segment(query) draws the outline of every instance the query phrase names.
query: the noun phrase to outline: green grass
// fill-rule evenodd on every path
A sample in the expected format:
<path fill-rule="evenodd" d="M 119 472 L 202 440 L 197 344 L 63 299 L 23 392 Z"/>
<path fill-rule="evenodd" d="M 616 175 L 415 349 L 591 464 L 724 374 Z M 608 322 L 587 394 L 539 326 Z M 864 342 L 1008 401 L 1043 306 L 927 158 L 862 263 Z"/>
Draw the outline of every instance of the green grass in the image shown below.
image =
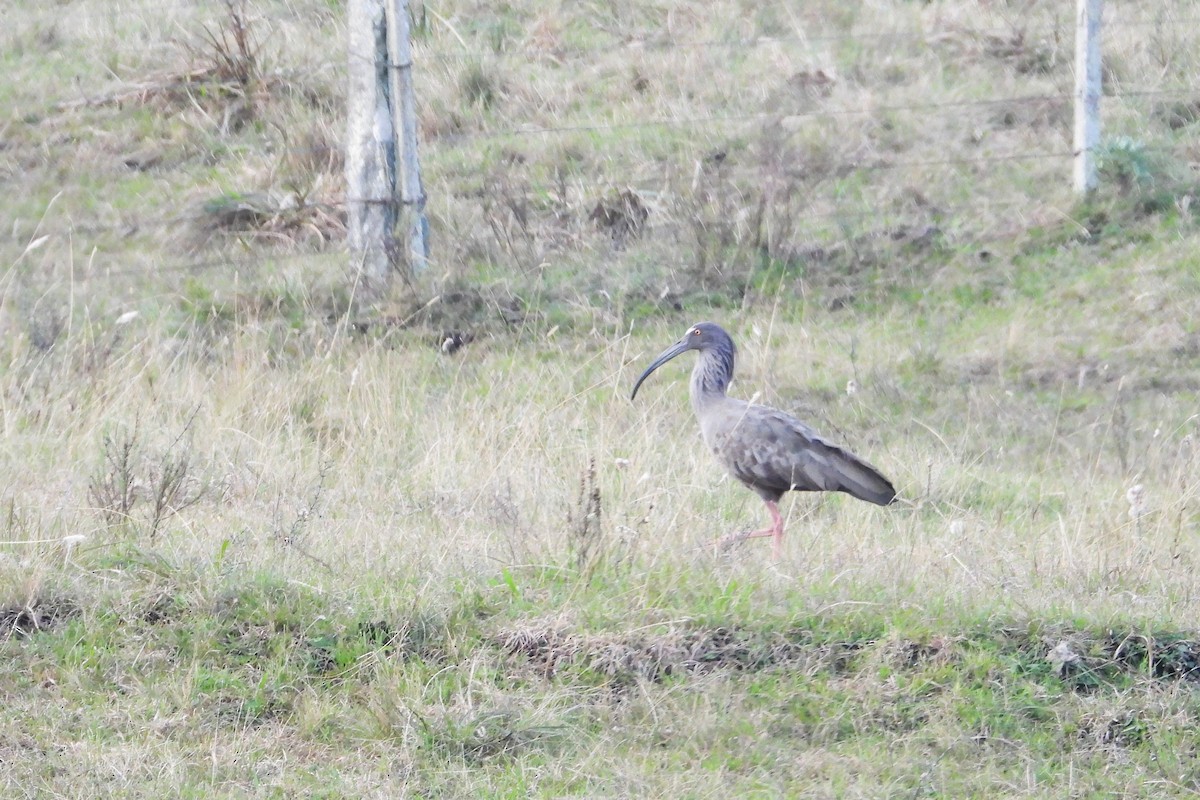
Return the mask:
<path fill-rule="evenodd" d="M 186 795 L 237 786 L 252 794 L 323 790 L 329 796 L 354 795 L 364 780 L 384 792 L 571 795 L 641 786 L 645 791 L 803 793 L 921 792 L 931 796 L 990 796 L 1000 784 L 1029 795 L 1055 791 L 1070 782 L 1080 791 L 1111 792 L 1132 778 L 1167 793 L 1193 791 L 1196 777 L 1179 754 L 1188 739 L 1195 698 L 1176 681 L 1196 668 L 1200 645 L 1185 636 L 1008 616 L 964 607 L 930 614 L 858 606 L 804 611 L 812 597 L 795 584 L 778 591 L 792 603 L 757 608 L 752 592 L 715 584 L 705 568 L 632 577 L 604 568 L 585 586 L 569 569 L 478 577 L 448 594 L 390 610 L 371 597 L 323 592 L 266 574 L 144 561 L 130 550 L 107 568 L 120 579 L 87 599 L 50 592 L 29 605 L 45 629 L 9 636 L 6 669 L 13 710 L 74 709 L 72 714 L 38 712 L 38 727 L 10 728 L 7 739 L 30 756 L 15 763 L 10 785 L 64 790 L 86 772 L 98 794 L 153 792 L 175 784 Z M 689 587 L 682 596 L 648 594 L 644 608 L 614 607 L 606 598 L 659 582 Z M 1066 640 L 1081 659 L 1061 670 L 1047 658 L 1047 650 Z M 274 766 L 288 756 L 313 763 L 297 771 Z M 64 738 L 80 742 L 66 752 L 53 744 Z"/>
<path fill-rule="evenodd" d="M 420 132 L 436 258 L 429 274 L 365 305 L 342 247 L 343 5 L 323 1 L 245 6 L 264 42 L 257 78 L 241 90 L 214 76 L 201 32 L 229 22 L 226 5 L 77 2 L 69 13 L 20 1 L 0 39 L 0 172 L 9 190 L 0 194 L 0 536 L 0 795 L 89 797 L 1191 797 L 1200 792 L 1194 740 L 1200 526 L 1195 471 L 1200 340 L 1191 81 L 1196 65 L 1195 27 L 1142 0 L 1120 4 L 1106 36 L 1105 183 L 1085 204 L 1071 196 L 1066 159 L 986 160 L 1068 149 L 1071 21 L 1056 4 L 920 3 L 501 5 L 439 4 L 418 20 Z M 735 394 L 789 410 L 876 463 L 899 486 L 903 503 L 883 510 L 842 497 L 788 499 L 783 558 L 752 541 L 717 556 L 716 538 L 762 524 L 761 502 L 718 471 L 695 434 L 683 359 L 661 369 L 630 404 L 635 375 L 692 321 L 723 323 L 740 346 Z M 623 236 L 597 222 L 630 191 L 647 211 L 644 229 Z M 218 215 L 217 198 L 255 199 L 252 219 Z"/>

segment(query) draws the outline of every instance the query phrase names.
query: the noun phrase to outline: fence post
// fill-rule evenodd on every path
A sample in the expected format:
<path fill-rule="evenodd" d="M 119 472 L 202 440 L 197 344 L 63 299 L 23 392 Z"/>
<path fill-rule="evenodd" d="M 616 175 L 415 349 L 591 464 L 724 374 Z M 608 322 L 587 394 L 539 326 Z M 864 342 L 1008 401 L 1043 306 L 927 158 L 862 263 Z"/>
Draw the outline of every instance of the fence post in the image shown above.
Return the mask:
<path fill-rule="evenodd" d="M 348 11 L 349 80 L 347 106 L 346 178 L 347 182 L 348 242 L 353 269 L 361 282 L 361 290 L 368 300 L 378 299 L 389 283 L 395 249 L 393 239 L 397 216 L 393 201 L 395 133 L 387 95 L 387 68 L 388 60 L 384 0 L 350 0 Z"/>
<path fill-rule="evenodd" d="M 413 276 L 419 276 L 428 264 L 428 223 L 424 212 L 425 200 L 417 152 L 417 130 L 412 72 L 411 28 L 407 0 L 387 0 L 387 33 L 390 68 L 390 93 L 395 130 L 398 134 L 399 150 L 397 161 L 396 190 L 400 205 L 400 229 L 407 233 L 409 263 Z"/>
<path fill-rule="evenodd" d="M 1087 194 L 1097 187 L 1096 150 L 1100 137 L 1101 53 L 1100 42 L 1101 32 L 1102 0 L 1077 0 L 1075 81 L 1074 148 L 1074 189 L 1079 194 Z"/>

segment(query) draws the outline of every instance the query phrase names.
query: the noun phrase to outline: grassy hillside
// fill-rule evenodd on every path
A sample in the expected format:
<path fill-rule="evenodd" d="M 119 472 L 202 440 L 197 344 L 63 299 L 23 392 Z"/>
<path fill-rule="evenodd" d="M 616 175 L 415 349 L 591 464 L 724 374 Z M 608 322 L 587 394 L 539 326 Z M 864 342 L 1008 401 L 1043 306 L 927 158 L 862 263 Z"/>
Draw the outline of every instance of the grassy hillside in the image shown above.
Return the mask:
<path fill-rule="evenodd" d="M 787 3 L 427 4 L 415 9 L 422 145 L 435 252 L 431 272 L 369 308 L 358 302 L 345 250 L 341 152 L 346 10 L 341 3 L 16 2 L 5 7 L 0 42 L 0 266 L 0 651 L 0 782 L 4 796 L 138 797 L 1195 796 L 1200 534 L 1195 463 L 1200 382 L 1200 233 L 1196 220 L 1198 10 L 1147 2 L 1108 3 L 1101 188 L 1086 204 L 1070 194 L 1072 16 L 1057 3 Z M 760 501 L 721 473 L 699 442 L 686 398 L 685 359 L 659 371 L 631 405 L 631 381 L 659 350 L 702 317 L 725 324 L 740 345 L 736 393 L 789 410 L 876 463 L 900 486 L 903 503 L 883 510 L 842 497 L 788 499 L 784 558 L 755 541 L 715 555 L 713 540 L 766 521 Z"/>

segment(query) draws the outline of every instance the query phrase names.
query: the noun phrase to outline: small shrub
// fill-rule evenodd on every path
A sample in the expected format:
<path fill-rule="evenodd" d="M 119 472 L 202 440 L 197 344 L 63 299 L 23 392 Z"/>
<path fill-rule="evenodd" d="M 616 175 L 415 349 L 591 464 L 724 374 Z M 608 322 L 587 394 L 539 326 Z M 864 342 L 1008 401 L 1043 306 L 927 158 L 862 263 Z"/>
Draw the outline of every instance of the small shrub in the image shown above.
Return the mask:
<path fill-rule="evenodd" d="M 1115 183 L 1124 194 L 1133 190 L 1150 186 L 1163 177 L 1164 167 L 1147 149 L 1144 143 L 1127 136 L 1115 136 L 1101 143 L 1096 153 L 1097 168 L 1100 176 L 1105 182 Z"/>
<path fill-rule="evenodd" d="M 93 506 L 110 527 L 134 522 L 134 508 L 145 507 L 144 527 L 150 540 L 155 540 L 165 520 L 200 501 L 206 493 L 206 484 L 197 478 L 190 443 L 184 441 L 190 434 L 195 411 L 183 429 L 171 444 L 161 452 L 148 454 L 142 441 L 137 423 L 131 428 L 104 435 L 102 462 L 89 481 L 89 496 Z"/>
<path fill-rule="evenodd" d="M 326 491 L 326 483 L 333 467 L 332 462 L 326 462 L 321 465 L 316 482 L 311 485 L 308 496 L 290 519 L 286 520 L 281 508 L 282 503 L 277 503 L 272 538 L 277 547 L 298 553 L 324 569 L 332 571 L 330 564 L 314 554 L 306 546 L 307 537 L 311 523 L 321 515 Z"/>
<path fill-rule="evenodd" d="M 89 498 L 106 523 L 111 526 L 120 524 L 130 518 L 130 513 L 138 500 L 137 479 L 135 473 L 139 463 L 137 422 L 133 429 L 120 431 L 116 434 L 105 434 L 103 441 L 102 463 L 89 481 Z"/>
<path fill-rule="evenodd" d="M 500 88 L 494 75 L 481 64 L 476 61 L 465 68 L 459 79 L 459 91 L 465 105 L 482 109 L 490 109 L 498 98 L 500 92 Z"/>
<path fill-rule="evenodd" d="M 218 81 L 234 83 L 248 89 L 259 82 L 263 74 L 261 54 L 264 40 L 256 35 L 253 23 L 247 14 L 245 0 L 224 0 L 226 14 L 220 25 L 215 27 L 205 26 L 201 35 L 202 45 L 191 48 L 196 57 L 207 66 L 209 73 Z"/>
<path fill-rule="evenodd" d="M 602 499 L 596 477 L 595 460 L 591 459 L 580 480 L 579 495 L 574 507 L 568 510 L 567 519 L 570 542 L 576 568 L 582 575 L 589 576 L 603 559 Z"/>

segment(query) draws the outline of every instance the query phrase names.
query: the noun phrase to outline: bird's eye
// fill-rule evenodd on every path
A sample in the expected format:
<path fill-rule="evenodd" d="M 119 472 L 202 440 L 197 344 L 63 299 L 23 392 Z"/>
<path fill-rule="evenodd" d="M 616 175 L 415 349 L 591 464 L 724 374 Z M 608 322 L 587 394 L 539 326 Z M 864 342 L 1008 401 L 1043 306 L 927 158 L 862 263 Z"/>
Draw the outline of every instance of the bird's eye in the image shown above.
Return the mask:
<path fill-rule="evenodd" d="M 700 336 L 702 332 L 698 329 L 693 329 L 692 331 L 692 335 L 695 336 Z"/>

